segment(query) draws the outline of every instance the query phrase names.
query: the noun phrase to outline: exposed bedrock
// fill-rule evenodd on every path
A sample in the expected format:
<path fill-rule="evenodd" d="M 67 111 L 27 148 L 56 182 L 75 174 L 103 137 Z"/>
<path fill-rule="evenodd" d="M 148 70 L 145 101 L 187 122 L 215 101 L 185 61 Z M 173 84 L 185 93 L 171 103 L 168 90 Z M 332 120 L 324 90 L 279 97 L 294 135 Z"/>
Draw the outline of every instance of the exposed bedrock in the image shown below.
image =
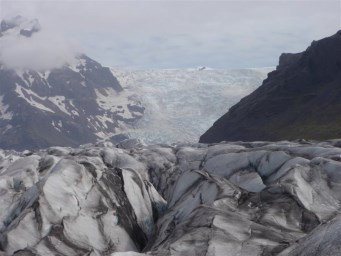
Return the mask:
<path fill-rule="evenodd" d="M 301 139 L 322 140 L 341 138 L 341 118 L 339 114 L 341 110 L 341 92 L 340 88 L 341 80 L 341 30 L 335 34 L 317 41 L 313 41 L 309 47 L 301 53 L 291 54 L 285 53 L 280 56 L 279 63 L 275 71 L 270 72 L 260 87 L 233 106 L 222 116 L 199 138 L 201 143 L 212 143 L 224 141 L 256 141 L 261 140 L 272 141 Z"/>

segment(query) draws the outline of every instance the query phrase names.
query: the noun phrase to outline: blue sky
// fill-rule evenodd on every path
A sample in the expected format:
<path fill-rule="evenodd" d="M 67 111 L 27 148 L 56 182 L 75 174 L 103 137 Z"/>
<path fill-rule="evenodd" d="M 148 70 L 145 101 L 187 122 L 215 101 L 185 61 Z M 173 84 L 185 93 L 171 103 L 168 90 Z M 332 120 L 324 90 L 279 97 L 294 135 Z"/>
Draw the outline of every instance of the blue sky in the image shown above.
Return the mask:
<path fill-rule="evenodd" d="M 191 0 L 183 1 L 172 0 L 134 1 L 127 0 L 123 1 L 51 1 L 47 0 L 41 1 L 18 1 L 14 0 L 6 1 L 0 0 L 0 18 L 8 17 L 18 14 L 32 18 L 37 17 L 40 21 L 43 28 L 50 31 L 54 31 L 90 56 L 105 65 L 116 67 L 169 68 L 178 68 L 202 66 L 207 66 L 217 68 L 234 68 L 276 66 L 281 52 L 296 52 L 303 51 L 313 41 L 334 34 L 341 26 L 341 0 L 305 0 L 301 1 L 293 0 L 277 0 L 259 1 L 255 0 L 217 1 L 212 0 L 200 1 Z M 46 44 L 53 44 L 47 37 Z"/>

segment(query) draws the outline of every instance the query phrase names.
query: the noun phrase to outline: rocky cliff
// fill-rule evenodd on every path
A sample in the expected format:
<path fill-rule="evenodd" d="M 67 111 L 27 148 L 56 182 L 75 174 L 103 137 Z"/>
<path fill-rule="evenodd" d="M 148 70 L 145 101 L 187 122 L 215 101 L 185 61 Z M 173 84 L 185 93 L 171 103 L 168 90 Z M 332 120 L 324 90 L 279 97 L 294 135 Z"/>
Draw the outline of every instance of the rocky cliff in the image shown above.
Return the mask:
<path fill-rule="evenodd" d="M 228 112 L 215 122 L 209 130 L 201 136 L 200 142 L 236 141 L 241 140 L 245 141 L 293 139 L 328 139 L 341 137 L 341 63 L 341 30 L 332 36 L 313 42 L 304 52 L 296 54 L 283 54 L 275 71 L 271 72 L 260 87 L 231 108 Z"/>

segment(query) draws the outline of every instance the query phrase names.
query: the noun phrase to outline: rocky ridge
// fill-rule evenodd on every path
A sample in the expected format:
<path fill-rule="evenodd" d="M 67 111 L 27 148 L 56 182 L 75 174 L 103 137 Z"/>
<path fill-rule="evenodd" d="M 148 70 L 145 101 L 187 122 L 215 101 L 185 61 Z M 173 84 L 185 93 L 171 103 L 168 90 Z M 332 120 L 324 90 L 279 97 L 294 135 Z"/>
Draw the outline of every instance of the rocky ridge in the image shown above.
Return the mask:
<path fill-rule="evenodd" d="M 265 140 L 274 141 L 278 140 L 309 139 L 323 140 L 341 137 L 341 118 L 339 114 L 341 110 L 340 102 L 341 98 L 341 30 L 334 35 L 314 42 L 303 52 L 295 54 L 283 54 L 275 71 L 271 72 L 260 87 L 230 108 L 228 112 L 216 121 L 213 126 L 201 136 L 200 142 L 208 143 L 224 141 L 246 141 Z"/>

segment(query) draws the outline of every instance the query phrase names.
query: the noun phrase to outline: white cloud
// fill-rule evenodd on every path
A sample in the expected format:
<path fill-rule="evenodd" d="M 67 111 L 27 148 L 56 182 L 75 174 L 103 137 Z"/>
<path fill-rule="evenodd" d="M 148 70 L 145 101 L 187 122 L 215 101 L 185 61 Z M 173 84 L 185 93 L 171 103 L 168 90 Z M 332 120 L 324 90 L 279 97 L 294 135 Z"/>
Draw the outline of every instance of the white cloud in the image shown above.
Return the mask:
<path fill-rule="evenodd" d="M 66 39 L 75 39 L 88 55 L 107 65 L 118 66 L 171 67 L 197 66 L 202 65 L 217 67 L 243 67 L 276 65 L 280 52 L 295 52 L 304 50 L 312 41 L 335 33 L 340 27 L 340 0 L 292 0 L 262 1 L 258 0 L 230 1 L 131 1 L 124 0 L 118 1 L 38 1 L 19 1 L 15 0 L 5 1 L 0 0 L 1 8 L 0 17 L 18 14 L 39 18 L 43 26 L 50 31 L 57 31 L 64 34 Z"/>
<path fill-rule="evenodd" d="M 76 51 L 75 47 L 70 44 L 61 37 L 59 37 L 49 31 L 41 31 L 34 34 L 29 38 L 18 35 L 7 35 L 0 38 L 0 62 L 4 64 L 7 68 L 22 69 L 46 70 L 60 67 L 67 63 L 72 63 L 75 61 Z"/>
<path fill-rule="evenodd" d="M 68 37 L 58 32 L 58 30 L 42 28 L 37 20 L 28 18 L 24 15 L 18 18 L 18 14 L 23 14 L 17 10 L 15 12 L 10 8 L 7 9 L 1 2 L 0 9 L 5 22 L 16 23 L 15 27 L 3 31 L 0 37 L 0 63 L 11 69 L 22 69 L 47 70 L 61 67 L 66 64 L 72 64 L 76 61 L 76 57 L 80 51 L 80 48 L 75 45 Z M 34 31 L 32 35 L 28 37 L 21 35 L 21 29 L 28 30 L 34 30 L 38 29 L 40 31 Z M 26 2 L 15 2 L 22 7 L 26 6 Z M 5 10 L 10 11 L 5 15 Z"/>

